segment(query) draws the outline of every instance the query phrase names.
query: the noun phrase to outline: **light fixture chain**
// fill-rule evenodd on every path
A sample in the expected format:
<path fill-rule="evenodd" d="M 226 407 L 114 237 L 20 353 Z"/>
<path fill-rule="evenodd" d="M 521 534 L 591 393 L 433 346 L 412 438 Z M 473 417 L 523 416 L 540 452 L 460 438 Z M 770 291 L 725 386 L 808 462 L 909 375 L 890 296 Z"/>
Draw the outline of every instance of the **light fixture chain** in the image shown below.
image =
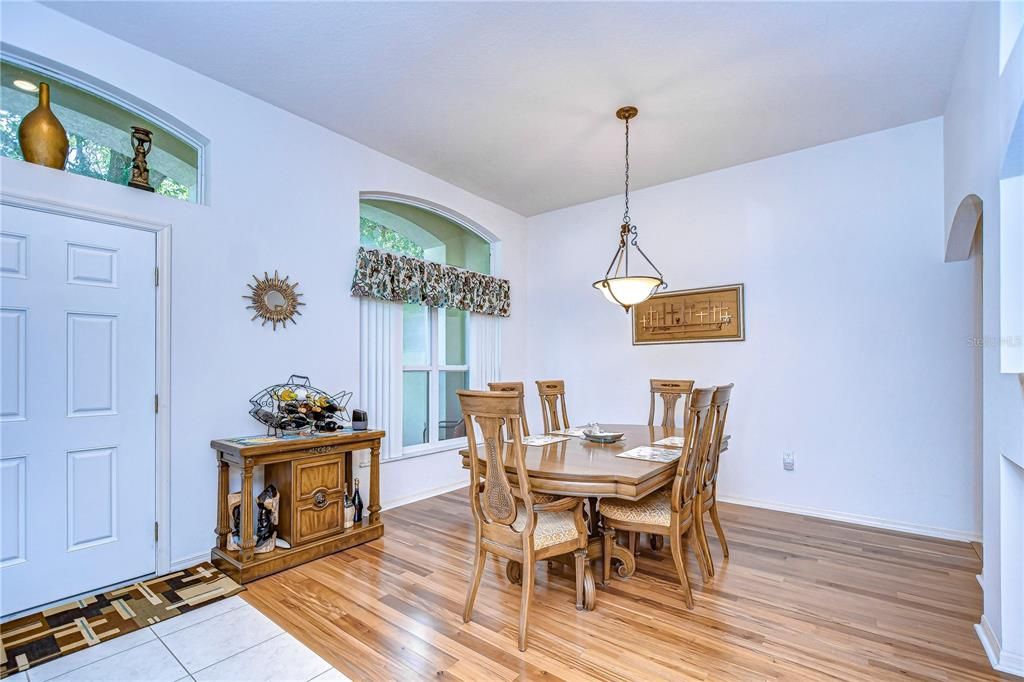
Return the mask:
<path fill-rule="evenodd" d="M 625 206 L 623 218 L 623 224 L 630 224 L 629 205 L 629 173 L 630 169 L 629 160 L 629 118 L 625 118 Z"/>
<path fill-rule="evenodd" d="M 659 289 L 667 288 L 663 275 L 638 244 L 638 228 L 631 223 L 629 194 L 630 186 L 629 136 L 630 119 L 638 114 L 637 108 L 632 106 L 620 107 L 615 116 L 625 122 L 624 187 L 624 210 L 618 247 L 602 279 L 592 284 L 610 300 L 620 305 L 628 315 L 632 307 L 648 299 Z M 646 275 L 633 276 L 630 271 L 630 247 L 635 248 L 643 261 L 656 273 L 657 277 Z"/>

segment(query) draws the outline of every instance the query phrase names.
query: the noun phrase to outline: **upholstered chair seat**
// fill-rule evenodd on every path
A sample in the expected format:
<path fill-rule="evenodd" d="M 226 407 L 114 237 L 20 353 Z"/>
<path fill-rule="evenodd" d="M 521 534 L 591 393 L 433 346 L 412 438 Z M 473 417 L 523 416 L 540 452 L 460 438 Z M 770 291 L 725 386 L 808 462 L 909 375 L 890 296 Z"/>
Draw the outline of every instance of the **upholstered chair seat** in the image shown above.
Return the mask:
<path fill-rule="evenodd" d="M 603 499 L 600 503 L 600 512 L 603 518 L 611 520 L 657 526 L 668 528 L 671 524 L 671 488 L 657 491 L 637 501 L 631 501 L 612 498 Z"/>
<path fill-rule="evenodd" d="M 563 511 L 551 512 L 537 511 L 536 516 L 536 523 L 533 534 L 534 544 L 534 549 L 538 550 L 561 543 L 576 540 L 579 534 L 574 511 Z M 528 518 L 526 514 L 525 507 L 521 501 L 517 501 L 519 513 L 512 525 L 513 530 L 521 531 L 525 528 Z M 552 501 L 559 499 L 551 496 L 542 496 L 534 495 L 535 503 L 541 504 L 539 497 L 548 497 Z"/>

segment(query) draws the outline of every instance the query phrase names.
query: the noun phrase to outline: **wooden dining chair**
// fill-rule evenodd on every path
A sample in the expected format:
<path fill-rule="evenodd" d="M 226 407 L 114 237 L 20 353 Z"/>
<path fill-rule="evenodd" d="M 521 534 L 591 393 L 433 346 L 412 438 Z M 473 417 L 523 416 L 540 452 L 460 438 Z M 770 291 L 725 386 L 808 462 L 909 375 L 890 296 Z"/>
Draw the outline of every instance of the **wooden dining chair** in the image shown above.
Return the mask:
<path fill-rule="evenodd" d="M 530 434 L 525 408 L 525 404 L 524 400 L 525 390 L 523 382 L 491 382 L 487 384 L 490 391 L 517 393 L 518 395 L 521 418 L 522 432 L 523 436 L 529 436 Z M 510 430 L 507 434 L 508 440 L 513 439 Z M 510 423 L 505 426 L 510 429 Z"/>
<path fill-rule="evenodd" d="M 544 426 L 544 434 L 570 427 L 566 409 L 564 380 L 543 380 L 536 382 L 538 389 L 541 403 Z"/>
<path fill-rule="evenodd" d="M 678 402 L 683 397 L 683 415 L 687 413 L 691 394 L 695 383 L 693 380 L 680 380 L 650 379 L 650 407 L 648 424 L 654 426 L 657 398 L 661 397 L 662 405 L 662 419 L 661 426 L 668 428 L 675 428 L 675 415 Z"/>
<path fill-rule="evenodd" d="M 684 591 L 687 607 L 693 609 L 693 599 L 685 564 L 685 554 L 688 544 L 692 541 L 704 581 L 710 577 L 706 562 L 706 557 L 700 546 L 695 522 L 697 518 L 696 501 L 701 468 L 710 442 L 710 414 L 713 388 L 700 388 L 693 391 L 685 422 L 684 445 L 676 469 L 671 488 L 664 488 L 636 501 L 607 498 L 601 499 L 600 510 L 604 525 L 603 578 L 606 583 L 610 576 L 612 547 L 616 531 L 641 532 L 669 537 L 673 559 Z"/>
<path fill-rule="evenodd" d="M 465 623 L 470 621 L 488 552 L 521 565 L 521 598 L 519 628 L 519 650 L 526 651 L 530 606 L 533 594 L 535 562 L 570 553 L 574 553 L 576 580 L 576 608 L 584 610 L 584 586 L 588 538 L 583 512 L 583 498 L 563 498 L 540 504 L 531 492 L 521 431 L 522 418 L 519 399 L 511 393 L 458 390 L 458 394 L 467 428 L 470 471 L 470 498 L 475 527 L 476 551 L 463 616 Z M 515 483 L 505 469 L 506 453 L 515 465 Z M 502 429 L 510 424 L 513 436 L 510 443 L 504 443 Z M 480 459 L 478 440 L 482 443 L 484 460 Z"/>
<path fill-rule="evenodd" d="M 731 394 L 734 384 L 730 384 L 716 387 L 711 400 L 711 433 L 709 445 L 706 451 L 704 464 L 701 468 L 700 483 L 698 487 L 696 507 L 698 511 L 697 530 L 702 550 L 705 554 L 710 575 L 714 576 L 714 567 L 704 523 L 704 515 L 709 514 L 723 551 L 723 558 L 728 558 L 729 552 L 728 547 L 718 514 L 716 494 L 717 490 L 717 479 L 725 425 Z"/>

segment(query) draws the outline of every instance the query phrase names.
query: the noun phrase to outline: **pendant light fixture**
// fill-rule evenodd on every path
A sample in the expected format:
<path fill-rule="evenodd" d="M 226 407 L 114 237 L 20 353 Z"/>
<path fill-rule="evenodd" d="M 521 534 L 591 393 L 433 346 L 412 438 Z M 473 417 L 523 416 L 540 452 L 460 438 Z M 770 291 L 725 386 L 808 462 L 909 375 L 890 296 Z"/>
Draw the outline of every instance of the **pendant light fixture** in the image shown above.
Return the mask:
<path fill-rule="evenodd" d="M 594 282 L 593 286 L 603 294 L 607 300 L 622 306 L 627 314 L 630 308 L 646 300 L 660 288 L 667 287 L 661 273 L 637 244 L 638 232 L 637 227 L 630 222 L 629 207 L 629 121 L 638 115 L 637 107 L 627 106 L 619 109 L 616 113 L 617 118 L 625 122 L 625 208 L 620 229 L 619 245 L 603 279 Z M 631 246 L 654 271 L 656 275 L 635 275 L 630 273 L 630 250 Z"/>

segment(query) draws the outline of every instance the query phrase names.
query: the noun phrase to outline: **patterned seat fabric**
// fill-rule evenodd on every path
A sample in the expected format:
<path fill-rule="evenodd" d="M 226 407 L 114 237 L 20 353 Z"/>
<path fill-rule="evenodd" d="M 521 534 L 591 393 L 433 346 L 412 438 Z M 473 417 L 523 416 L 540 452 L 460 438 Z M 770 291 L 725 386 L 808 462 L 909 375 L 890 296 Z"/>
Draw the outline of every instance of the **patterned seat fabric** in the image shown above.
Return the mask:
<path fill-rule="evenodd" d="M 532 493 L 533 500 L 534 504 L 545 504 L 557 501 L 558 500 L 563 498 L 553 495 L 538 493 Z"/>
<path fill-rule="evenodd" d="M 575 525 L 574 514 L 571 510 L 562 512 L 536 512 L 537 521 L 534 530 L 534 546 L 535 550 L 578 538 L 580 534 Z M 522 531 L 526 527 L 527 517 L 525 506 L 517 499 L 518 514 L 511 527 L 517 531 Z"/>
<path fill-rule="evenodd" d="M 671 492 L 666 490 L 659 490 L 637 501 L 632 501 L 610 498 L 603 499 L 600 503 L 600 512 L 602 516 L 613 521 L 618 520 L 629 522 L 669 527 L 671 522 Z"/>

